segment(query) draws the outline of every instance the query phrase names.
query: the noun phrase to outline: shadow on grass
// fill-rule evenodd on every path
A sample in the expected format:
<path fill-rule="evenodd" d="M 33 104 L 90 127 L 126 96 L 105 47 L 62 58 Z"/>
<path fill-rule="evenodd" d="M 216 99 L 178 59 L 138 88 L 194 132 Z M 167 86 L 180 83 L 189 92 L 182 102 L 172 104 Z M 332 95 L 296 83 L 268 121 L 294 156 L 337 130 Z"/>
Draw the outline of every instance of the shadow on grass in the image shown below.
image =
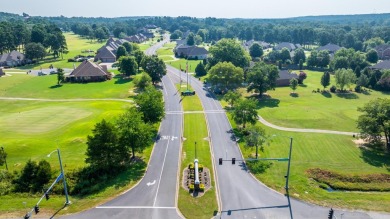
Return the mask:
<path fill-rule="evenodd" d="M 351 93 L 347 92 L 349 93 L 336 93 L 337 96 L 341 98 L 350 99 L 356 99 L 360 98 L 354 93 Z"/>
<path fill-rule="evenodd" d="M 271 108 L 279 107 L 280 100 L 279 99 L 275 99 L 271 98 L 269 99 L 261 99 L 258 101 L 257 102 L 257 109 L 266 108 L 264 107 Z"/>
<path fill-rule="evenodd" d="M 133 79 L 130 77 L 122 77 L 121 75 L 117 75 L 113 77 L 115 78 L 113 79 L 116 79 L 115 84 L 123 84 L 131 82 Z"/>
<path fill-rule="evenodd" d="M 366 145 L 362 147 L 360 147 L 361 153 L 361 158 L 367 163 L 373 166 L 378 167 L 386 167 L 389 172 L 390 172 L 390 154 L 385 153 L 383 148 L 380 146 L 376 144 L 372 144 L 370 145 Z"/>
<path fill-rule="evenodd" d="M 49 87 L 50 89 L 54 89 L 59 88 L 63 86 L 62 84 L 60 85 L 56 84 L 58 85 L 54 85 Z"/>
<path fill-rule="evenodd" d="M 300 84 L 297 86 L 306 88 L 308 86 L 305 84 Z"/>
<path fill-rule="evenodd" d="M 299 96 L 299 94 L 297 93 L 290 93 L 290 96 L 294 98 L 300 97 Z"/>
<path fill-rule="evenodd" d="M 327 98 L 332 98 L 332 94 L 329 92 L 321 92 L 321 95 Z"/>

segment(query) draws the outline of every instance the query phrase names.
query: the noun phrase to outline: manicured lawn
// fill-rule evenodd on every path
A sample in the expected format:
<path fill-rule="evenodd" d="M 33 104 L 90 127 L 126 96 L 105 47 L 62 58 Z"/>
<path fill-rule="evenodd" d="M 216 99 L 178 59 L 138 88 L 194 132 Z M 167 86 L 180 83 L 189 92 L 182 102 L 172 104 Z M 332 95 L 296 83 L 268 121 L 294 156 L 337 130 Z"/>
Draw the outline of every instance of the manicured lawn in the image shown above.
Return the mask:
<path fill-rule="evenodd" d="M 131 79 L 123 79 L 119 76 L 105 82 L 91 83 L 80 84 L 78 83 L 65 83 L 61 86 L 57 86 L 57 75 L 39 76 L 35 76 L 23 74 L 12 74 L 12 76 L 0 78 L 0 97 L 18 97 L 41 98 L 67 98 L 65 99 L 74 98 L 128 98 L 131 94 L 130 92 L 133 87 L 133 83 L 131 83 Z"/>
<path fill-rule="evenodd" d="M 167 43 L 157 51 L 157 55 L 161 56 L 161 55 L 165 56 L 163 55 L 174 55 L 173 50 L 176 45 L 176 42 L 170 42 L 172 43 Z"/>
<path fill-rule="evenodd" d="M 181 96 L 182 103 L 184 111 L 203 111 L 203 107 L 201 102 L 197 95 L 192 95 L 194 96 Z M 181 88 L 180 90 L 180 84 L 176 84 L 176 87 L 179 91 L 179 93 L 184 91 L 188 88 L 187 87 L 185 83 L 182 83 Z M 192 88 L 189 84 L 189 90 L 191 90 L 192 92 Z"/>
<path fill-rule="evenodd" d="M 352 136 L 348 136 L 325 134 L 302 133 L 286 132 L 276 130 L 262 126 L 266 129 L 267 135 L 277 135 L 271 138 L 270 142 L 270 146 L 265 146 L 265 151 L 260 153 L 260 157 L 288 157 L 289 145 L 290 141 L 287 135 L 293 137 L 293 144 L 290 181 L 290 195 L 295 198 L 301 199 L 313 203 L 330 207 L 338 207 L 354 209 L 361 209 L 379 211 L 389 211 L 390 193 L 386 192 L 381 193 L 377 192 L 329 192 L 320 188 L 318 183 L 308 177 L 305 172 L 308 168 L 320 168 L 347 174 L 389 173 L 390 157 L 374 153 L 357 147 L 353 141 Z M 285 192 L 284 187 L 285 183 L 284 176 L 287 170 L 287 162 L 281 162 L 273 161 L 271 167 L 264 172 L 255 174 L 257 178 L 268 186 L 282 193 Z M 249 148 L 240 143 L 241 149 L 245 158 L 254 157 L 255 148 Z M 234 121 L 230 120 L 235 128 Z"/>
<path fill-rule="evenodd" d="M 197 148 L 197 158 L 200 164 L 209 169 L 212 181 L 211 182 L 212 187 L 201 197 L 193 197 L 185 190 L 180 185 L 179 194 L 178 207 L 183 215 L 187 218 L 203 218 L 207 219 L 213 217 L 214 211 L 218 211 L 218 206 L 215 192 L 213 174 L 213 168 L 211 160 L 209 143 L 207 139 L 205 139 L 208 135 L 204 113 L 199 113 L 195 114 L 184 114 L 184 138 L 186 139 L 183 144 L 182 155 L 181 173 L 180 180 L 183 178 L 183 171 L 195 158 L 195 141 Z M 184 111 L 202 110 L 198 96 L 186 96 L 182 102 Z M 191 104 L 198 106 L 195 109 Z"/>
<path fill-rule="evenodd" d="M 194 72 L 196 67 L 202 60 L 189 60 L 181 59 L 179 60 L 166 63 L 172 66 L 177 69 L 180 69 L 180 65 L 181 67 L 181 68 L 184 72 L 186 69 L 186 65 L 188 61 L 188 70 L 191 74 L 192 73 Z"/>
<path fill-rule="evenodd" d="M 324 89 L 320 84 L 320 80 L 323 73 L 305 70 L 308 76 L 303 85 L 299 86 L 296 92 L 300 96 L 296 97 L 290 96 L 291 88 L 287 87 L 278 87 L 273 91 L 267 91 L 271 99 L 263 99 L 259 101 L 259 115 L 269 122 L 279 126 L 297 128 L 307 128 L 322 129 L 344 131 L 350 131 L 354 132 L 358 131 L 355 124 L 359 114 L 356 109 L 371 100 L 380 97 L 386 97 L 390 96 L 386 93 L 375 91 L 371 91 L 364 93 L 358 93 L 354 92 L 347 94 L 326 93 L 326 94 L 311 92 L 317 88 Z M 335 85 L 334 77 L 331 75 L 331 84 Z"/>

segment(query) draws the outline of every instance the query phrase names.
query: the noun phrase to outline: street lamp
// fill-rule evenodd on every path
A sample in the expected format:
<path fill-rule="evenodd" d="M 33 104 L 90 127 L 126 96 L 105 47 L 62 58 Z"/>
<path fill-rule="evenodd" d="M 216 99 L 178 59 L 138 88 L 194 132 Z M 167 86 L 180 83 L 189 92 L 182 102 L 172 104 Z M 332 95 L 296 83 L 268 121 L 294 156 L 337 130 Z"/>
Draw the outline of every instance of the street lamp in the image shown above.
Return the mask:
<path fill-rule="evenodd" d="M 7 156 L 3 147 L 1 147 L 1 148 L 3 152 L 4 159 L 6 167 L 7 172 L 8 170 L 8 166 L 7 165 L 6 158 Z"/>
<path fill-rule="evenodd" d="M 60 154 L 60 151 L 61 150 L 57 149 L 51 152 L 51 153 L 46 156 L 49 157 L 50 157 L 51 154 L 57 151 L 60 165 L 61 172 L 63 179 L 64 190 L 66 198 L 65 206 L 66 205 L 68 205 L 72 203 L 69 201 L 67 188 L 65 175 L 63 169 L 62 162 Z"/>

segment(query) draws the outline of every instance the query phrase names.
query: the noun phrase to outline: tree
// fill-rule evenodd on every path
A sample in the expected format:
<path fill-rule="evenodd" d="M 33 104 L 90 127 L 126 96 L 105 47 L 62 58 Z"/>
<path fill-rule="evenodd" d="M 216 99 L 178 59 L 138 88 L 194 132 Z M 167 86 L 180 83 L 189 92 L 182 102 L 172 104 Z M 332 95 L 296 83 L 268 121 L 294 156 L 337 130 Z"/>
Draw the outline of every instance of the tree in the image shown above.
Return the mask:
<path fill-rule="evenodd" d="M 244 129 L 245 128 L 247 123 L 254 124 L 255 124 L 257 120 L 256 101 L 249 99 L 246 99 L 238 101 L 232 113 L 233 120 L 238 124 L 240 125 L 242 124 Z"/>
<path fill-rule="evenodd" d="M 132 151 L 132 158 L 136 158 L 135 157 L 136 152 L 141 152 L 148 146 L 152 143 L 152 137 L 153 133 L 150 125 L 145 123 L 142 118 L 142 113 L 138 111 L 135 107 L 131 107 L 123 114 L 119 118 L 116 123 L 118 128 L 119 140 L 119 144 L 125 146 Z"/>
<path fill-rule="evenodd" d="M 244 68 L 249 66 L 250 59 L 249 55 L 239 43 L 232 39 L 222 39 L 215 44 L 215 45 L 210 48 L 209 53 L 210 53 L 212 58 L 210 58 L 208 68 L 209 69 L 215 65 L 220 62 L 231 62 L 234 66 L 238 66 L 239 67 Z"/>
<path fill-rule="evenodd" d="M 293 91 L 294 94 L 295 92 L 295 91 L 297 88 L 298 84 L 298 80 L 296 78 L 292 78 L 290 81 L 290 87 Z"/>
<path fill-rule="evenodd" d="M 198 45 L 200 45 L 202 42 L 202 37 L 198 35 L 196 35 L 194 39 L 195 40 L 195 44 Z"/>
<path fill-rule="evenodd" d="M 143 54 L 145 53 L 140 50 L 134 50 L 134 56 L 138 65 L 138 69 L 136 70 L 139 70 L 139 68 L 141 65 L 143 59 L 145 55 Z M 133 49 L 135 48 L 133 45 Z"/>
<path fill-rule="evenodd" d="M 149 74 L 149 75 L 152 79 L 153 84 L 158 83 L 156 82 L 161 82 L 162 77 L 165 75 L 166 75 L 167 69 L 166 71 L 166 66 L 163 60 L 158 58 L 156 55 L 152 55 L 154 56 L 144 56 L 144 58 L 142 60 L 141 65 L 145 72 Z"/>
<path fill-rule="evenodd" d="M 357 123 L 357 127 L 360 131 L 363 137 L 367 137 L 373 141 L 377 141 L 381 139 L 382 135 L 384 135 L 386 142 L 386 147 L 387 153 L 390 153 L 390 100 L 383 98 L 377 98 L 379 99 L 372 100 L 368 103 L 363 106 L 358 108 L 358 111 L 362 113 L 359 117 Z"/>
<path fill-rule="evenodd" d="M 231 91 L 231 90 L 227 92 L 223 97 L 224 100 L 227 101 L 232 108 L 234 107 L 234 103 L 240 100 L 241 96 L 242 96 L 241 93 L 240 93 L 236 91 Z"/>
<path fill-rule="evenodd" d="M 310 67 L 314 67 L 317 66 L 317 58 L 318 52 L 316 50 L 312 50 L 309 57 L 307 61 L 307 65 Z"/>
<path fill-rule="evenodd" d="M 378 55 L 377 51 L 373 49 L 370 49 L 366 54 L 366 60 L 371 63 L 377 63 L 379 58 Z"/>
<path fill-rule="evenodd" d="M 379 37 L 374 37 L 376 38 L 372 38 L 368 40 L 363 42 L 365 50 L 365 51 L 369 51 L 370 49 L 374 49 L 376 47 L 380 45 L 385 44 L 385 41 Z"/>
<path fill-rule="evenodd" d="M 43 25 L 39 24 L 40 25 L 34 25 L 31 31 L 31 42 L 34 43 L 38 43 L 43 44 L 45 40 L 45 37 L 46 33 L 45 29 Z"/>
<path fill-rule="evenodd" d="M 298 82 L 299 84 L 303 84 L 303 81 L 307 78 L 307 74 L 305 72 L 301 71 L 298 76 Z"/>
<path fill-rule="evenodd" d="M 349 65 L 348 60 L 346 57 L 336 57 L 332 60 L 331 64 L 331 68 L 334 70 L 336 70 L 344 68 L 344 69 L 348 68 Z"/>
<path fill-rule="evenodd" d="M 57 84 L 60 85 L 61 85 L 61 83 L 65 80 L 64 71 L 62 68 L 58 68 L 57 71 Z"/>
<path fill-rule="evenodd" d="M 255 125 L 248 127 L 247 129 L 248 135 L 244 137 L 247 146 L 252 147 L 256 147 L 256 160 L 258 157 L 258 147 L 260 147 L 262 151 L 264 150 L 263 146 L 266 141 L 266 135 L 265 131 L 262 127 Z"/>
<path fill-rule="evenodd" d="M 242 83 L 244 79 L 244 73 L 242 69 L 242 68 L 234 66 L 232 63 L 228 62 L 221 62 L 213 66 L 209 71 L 209 76 L 208 80 L 214 89 L 218 89 L 219 90 L 223 93 L 227 91 L 228 90 L 233 90 L 239 87 Z"/>
<path fill-rule="evenodd" d="M 366 87 L 368 85 L 369 81 L 368 77 L 364 74 L 361 74 L 357 81 L 357 86 Z"/>
<path fill-rule="evenodd" d="M 249 51 L 250 49 L 250 56 L 253 58 L 257 57 L 261 57 L 262 56 L 264 52 L 263 53 L 263 48 L 257 43 L 252 43 L 254 44 L 250 47 Z"/>
<path fill-rule="evenodd" d="M 123 56 L 127 56 L 126 48 L 123 46 L 119 46 L 116 53 L 116 59 L 118 60 Z"/>
<path fill-rule="evenodd" d="M 144 91 L 136 96 L 135 101 L 135 102 L 138 107 L 137 109 L 143 114 L 143 121 L 146 123 L 156 123 L 161 121 L 165 114 L 164 109 L 164 105 L 162 93 L 152 86 L 147 86 Z"/>
<path fill-rule="evenodd" d="M 302 70 L 303 68 L 303 64 L 304 62 L 301 58 L 299 61 L 299 70 Z"/>
<path fill-rule="evenodd" d="M 129 42 L 124 42 L 122 45 L 125 49 L 127 53 L 128 54 L 132 54 L 133 50 L 133 47 L 131 43 Z"/>
<path fill-rule="evenodd" d="M 326 87 L 330 85 L 330 73 L 328 72 L 324 72 L 324 73 L 321 78 L 321 84 L 324 88 L 325 90 L 326 88 Z"/>
<path fill-rule="evenodd" d="M 46 55 L 46 51 L 42 44 L 38 43 L 29 43 L 25 45 L 25 53 L 26 57 L 32 60 L 36 59 L 36 60 L 44 58 Z"/>
<path fill-rule="evenodd" d="M 130 156 L 129 151 L 125 146 L 126 145 L 119 144 L 118 130 L 115 125 L 103 119 L 101 122 L 97 123 L 92 131 L 92 135 L 88 135 L 87 140 L 86 163 L 90 164 L 90 166 L 97 170 L 101 171 L 105 173 L 109 173 L 119 167 L 123 166 Z"/>
<path fill-rule="evenodd" d="M 197 77 L 205 76 L 207 74 L 207 70 L 206 72 L 205 67 L 202 61 L 196 66 L 195 71 L 195 73 Z"/>
<path fill-rule="evenodd" d="M 263 62 L 259 62 L 261 63 L 256 63 L 254 67 L 248 72 L 247 77 L 247 81 L 249 85 L 248 84 L 247 91 L 250 92 L 255 91 L 257 94 L 258 92 L 261 97 L 263 93 L 276 87 L 276 81 L 279 76 L 279 73 L 277 68 L 273 65 L 268 65 Z"/>
<path fill-rule="evenodd" d="M 4 150 L 0 150 L 0 166 L 3 166 L 5 164 L 7 156 L 7 154 Z"/>
<path fill-rule="evenodd" d="M 94 37 L 95 37 L 99 40 L 97 41 L 102 41 L 108 38 L 109 36 L 109 31 L 106 29 L 108 28 L 100 27 L 95 30 L 93 32 Z"/>
<path fill-rule="evenodd" d="M 136 77 L 133 82 L 136 88 L 142 91 L 147 87 L 152 85 L 152 81 L 151 77 L 147 74 L 146 73 L 142 73 L 140 77 Z"/>
<path fill-rule="evenodd" d="M 22 170 L 19 176 L 15 179 L 14 183 L 16 192 L 33 192 L 33 193 L 41 191 L 44 185 L 46 185 L 49 181 L 51 177 L 51 169 L 50 164 L 46 161 L 44 160 L 40 161 L 38 165 L 35 161 L 28 160 L 26 164 Z"/>
<path fill-rule="evenodd" d="M 319 67 L 324 68 L 328 66 L 330 62 L 330 56 L 328 50 L 322 50 L 317 53 L 317 61 L 316 65 Z"/>
<path fill-rule="evenodd" d="M 290 52 L 287 48 L 283 48 L 280 53 L 280 58 L 284 64 L 285 63 L 286 63 L 287 60 L 291 60 L 291 57 Z"/>
<path fill-rule="evenodd" d="M 300 49 L 295 50 L 293 59 L 294 63 L 294 64 L 298 65 L 300 62 L 301 59 L 302 61 L 302 63 L 306 61 L 306 56 L 304 50 L 302 48 L 298 48 Z"/>
<path fill-rule="evenodd" d="M 51 168 L 51 167 L 48 161 L 44 160 L 41 160 L 38 164 L 36 169 L 35 176 L 33 179 L 33 185 L 32 190 L 36 192 L 42 190 L 44 185 L 45 185 L 50 181 L 52 173 Z"/>
<path fill-rule="evenodd" d="M 336 86 L 337 84 L 340 88 L 342 92 L 344 88 L 344 87 L 349 85 L 355 82 L 356 78 L 355 74 L 354 73 L 351 69 L 339 69 L 337 70 L 336 70 L 335 74 Z"/>
<path fill-rule="evenodd" d="M 195 45 L 195 37 L 194 32 L 193 34 L 192 32 L 188 34 L 186 41 L 187 45 L 191 46 Z"/>
<path fill-rule="evenodd" d="M 119 64 L 120 72 L 123 73 L 127 76 L 129 76 L 137 74 L 138 65 L 134 57 L 132 56 L 122 56 L 119 60 Z"/>

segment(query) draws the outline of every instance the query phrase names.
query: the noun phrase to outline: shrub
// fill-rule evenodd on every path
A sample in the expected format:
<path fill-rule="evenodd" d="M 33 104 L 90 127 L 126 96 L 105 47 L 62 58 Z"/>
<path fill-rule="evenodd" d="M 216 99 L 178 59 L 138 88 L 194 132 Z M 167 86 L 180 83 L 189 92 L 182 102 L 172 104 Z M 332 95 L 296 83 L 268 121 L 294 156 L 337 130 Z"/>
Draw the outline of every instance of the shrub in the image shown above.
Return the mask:
<path fill-rule="evenodd" d="M 193 192 L 194 190 L 194 184 L 190 184 L 189 187 L 189 192 Z"/>
<path fill-rule="evenodd" d="M 13 175 L 8 171 L 4 170 L 0 170 L 0 196 L 6 195 L 12 192 L 13 186 L 12 187 Z"/>
<path fill-rule="evenodd" d="M 203 172 L 204 167 L 202 166 L 204 165 L 200 164 L 198 166 L 198 170 L 199 172 Z"/>
<path fill-rule="evenodd" d="M 264 173 L 266 170 L 272 166 L 272 165 L 273 164 L 268 161 L 255 160 L 253 161 L 249 161 L 246 163 L 250 171 L 254 174 Z"/>
<path fill-rule="evenodd" d="M 332 85 L 330 88 L 330 92 L 335 93 L 337 89 L 336 86 Z"/>
<path fill-rule="evenodd" d="M 75 59 L 71 58 L 70 59 L 69 57 L 68 62 L 75 62 Z"/>
<path fill-rule="evenodd" d="M 199 191 L 204 192 L 205 188 L 205 185 L 201 183 L 199 186 Z"/>
<path fill-rule="evenodd" d="M 356 86 L 354 90 L 356 90 L 354 91 L 360 93 L 362 90 L 361 86 Z"/>

